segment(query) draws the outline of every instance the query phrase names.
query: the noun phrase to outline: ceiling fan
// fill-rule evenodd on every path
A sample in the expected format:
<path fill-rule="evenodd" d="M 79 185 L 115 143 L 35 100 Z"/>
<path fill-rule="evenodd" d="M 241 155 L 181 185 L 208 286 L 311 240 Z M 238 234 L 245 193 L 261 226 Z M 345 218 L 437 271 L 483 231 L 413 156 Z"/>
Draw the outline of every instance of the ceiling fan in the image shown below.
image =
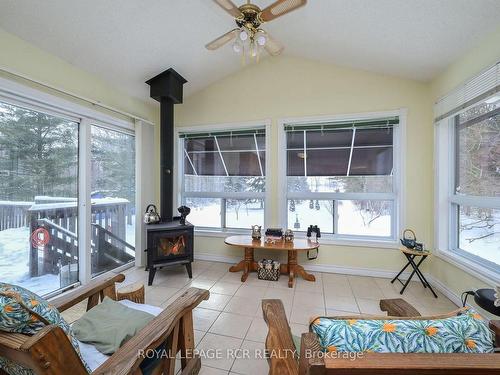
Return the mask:
<path fill-rule="evenodd" d="M 275 56 L 280 54 L 284 49 L 283 45 L 278 42 L 274 39 L 265 31 L 260 28 L 261 24 L 271 21 L 302 6 L 306 5 L 307 0 L 278 0 L 261 10 L 257 5 L 253 4 L 249 0 L 244 4 L 238 7 L 230 0 L 212 0 L 216 3 L 228 13 L 233 16 L 238 27 L 226 33 L 212 41 L 205 46 L 209 50 L 215 50 L 234 40 L 233 47 L 234 51 L 243 55 L 248 54 L 250 57 L 258 59 L 262 49 L 264 49 L 271 55 Z"/>

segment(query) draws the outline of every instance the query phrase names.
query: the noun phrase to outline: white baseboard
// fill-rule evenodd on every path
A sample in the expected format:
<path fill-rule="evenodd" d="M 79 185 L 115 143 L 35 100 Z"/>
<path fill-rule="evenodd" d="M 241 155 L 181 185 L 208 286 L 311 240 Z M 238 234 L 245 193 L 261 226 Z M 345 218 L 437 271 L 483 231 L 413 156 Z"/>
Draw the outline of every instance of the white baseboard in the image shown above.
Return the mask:
<path fill-rule="evenodd" d="M 454 303 L 461 308 L 462 304 L 461 297 L 453 291 L 447 286 L 439 280 L 433 277 L 432 275 L 426 274 L 426 277 L 428 281 L 433 287 L 439 291 Z"/>
<path fill-rule="evenodd" d="M 194 257 L 196 260 L 211 261 L 215 262 L 232 263 L 237 263 L 242 260 L 240 259 L 242 258 L 226 256 L 209 254 L 210 253 L 203 253 L 195 252 Z"/>
<path fill-rule="evenodd" d="M 385 278 L 391 279 L 398 273 L 390 270 L 386 270 L 370 268 L 349 267 L 332 265 L 312 264 L 308 265 L 303 265 L 304 269 L 315 272 L 333 273 L 340 274 Z M 444 284 L 427 273 L 423 274 L 431 285 L 458 306 L 461 306 L 461 298 Z M 195 259 L 200 260 L 229 263 L 238 263 L 242 259 L 239 257 L 223 256 L 196 252 Z M 407 280 L 411 272 L 404 272 L 400 277 L 401 280 Z"/>
<path fill-rule="evenodd" d="M 371 268 L 359 268 L 340 266 L 332 265 L 313 264 L 309 265 L 303 265 L 304 269 L 308 271 L 318 272 L 333 273 L 350 275 L 361 276 L 366 276 L 382 278 L 389 278 L 391 279 L 398 273 L 393 271 L 387 270 L 383 270 Z M 400 279 L 405 280 L 410 276 L 410 272 L 405 272 L 400 275 Z"/>

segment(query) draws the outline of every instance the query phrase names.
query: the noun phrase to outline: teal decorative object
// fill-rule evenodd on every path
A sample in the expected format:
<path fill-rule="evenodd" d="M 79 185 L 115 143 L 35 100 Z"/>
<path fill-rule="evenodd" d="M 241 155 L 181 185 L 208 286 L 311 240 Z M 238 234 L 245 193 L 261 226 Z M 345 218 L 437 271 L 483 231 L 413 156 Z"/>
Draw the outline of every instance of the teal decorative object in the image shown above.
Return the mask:
<path fill-rule="evenodd" d="M 49 304 L 46 300 L 35 294 L 19 286 L 4 283 L 0 283 L 0 330 L 8 332 L 22 333 L 28 335 L 33 335 L 47 325 L 56 325 L 62 328 L 78 354 L 80 355 L 79 345 L 69 325 L 63 318 L 55 307 Z M 0 367 L 8 373 L 12 375 L 32 375 L 32 371 L 8 360 L 0 357 Z"/>
<path fill-rule="evenodd" d="M 320 317 L 311 322 L 311 329 L 319 336 L 320 344 L 325 351 L 349 352 L 411 353 L 493 353 L 493 336 L 486 323 L 479 315 L 472 310 L 468 310 L 464 314 L 444 319 L 419 320 L 413 319 L 400 320 L 336 319 Z"/>

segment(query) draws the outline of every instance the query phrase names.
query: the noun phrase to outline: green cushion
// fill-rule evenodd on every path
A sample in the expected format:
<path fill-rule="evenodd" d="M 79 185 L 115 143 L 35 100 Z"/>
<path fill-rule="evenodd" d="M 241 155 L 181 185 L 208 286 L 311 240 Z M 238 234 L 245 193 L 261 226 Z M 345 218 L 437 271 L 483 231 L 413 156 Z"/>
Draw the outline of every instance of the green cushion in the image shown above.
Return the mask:
<path fill-rule="evenodd" d="M 80 354 L 78 343 L 69 325 L 63 318 L 55 307 L 49 304 L 46 300 L 22 287 L 5 283 L 0 283 L 0 331 L 19 333 L 27 335 L 33 335 L 47 325 L 58 325 L 65 333 L 79 356 Z M 5 370 L 8 374 L 15 375 L 21 375 L 32 374 L 32 371 L 4 358 L 0 358 L 0 368 Z"/>
<path fill-rule="evenodd" d="M 95 346 L 102 354 L 111 355 L 151 321 L 155 317 L 148 313 L 127 307 L 107 297 L 102 302 L 88 311 L 72 325 L 73 332 L 80 341 Z"/>
<path fill-rule="evenodd" d="M 317 318 L 311 324 L 312 331 L 319 336 L 320 343 L 325 351 L 352 352 L 419 353 L 493 353 L 493 336 L 486 323 L 479 315 L 470 309 L 461 315 L 440 319 L 419 320 L 415 319 L 393 319 L 389 320 L 351 319 Z"/>
<path fill-rule="evenodd" d="M 301 337 L 292 334 L 293 343 L 294 343 L 297 352 L 300 356 L 301 342 Z"/>

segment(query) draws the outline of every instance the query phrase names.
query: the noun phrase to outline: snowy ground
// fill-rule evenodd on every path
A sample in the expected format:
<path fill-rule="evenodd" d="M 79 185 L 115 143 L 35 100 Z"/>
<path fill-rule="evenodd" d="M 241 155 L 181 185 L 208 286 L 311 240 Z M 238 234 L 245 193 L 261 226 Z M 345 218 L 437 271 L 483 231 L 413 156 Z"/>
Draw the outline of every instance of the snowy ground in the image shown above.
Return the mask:
<path fill-rule="evenodd" d="M 339 201 L 338 210 L 339 217 L 338 222 L 338 233 L 371 236 L 390 236 L 391 220 L 389 215 L 380 216 L 369 224 L 365 213 L 361 213 L 351 201 Z M 295 231 L 305 231 L 310 224 L 318 225 L 324 233 L 333 233 L 333 216 L 329 211 L 325 202 L 320 201 L 320 210 L 309 208 L 309 201 L 303 201 L 296 204 L 295 212 L 288 211 L 288 227 Z M 193 205 L 188 220 L 196 226 L 211 227 L 220 227 L 220 205 L 214 199 L 196 199 L 197 205 Z M 247 206 L 242 205 L 236 214 L 235 208 L 229 208 L 226 213 L 227 228 L 250 228 L 253 224 L 263 225 L 264 212 L 259 203 L 254 203 Z M 500 265 L 500 233 L 495 234 L 472 242 L 462 240 L 460 245 L 462 249 L 466 251 Z M 461 238 L 474 238 L 481 237 L 488 233 L 486 229 L 474 229 L 461 232 Z M 495 219 L 496 227 L 500 227 L 500 212 Z M 300 227 L 294 227 L 297 220 Z M 195 202 L 186 202 L 188 205 Z"/>
<path fill-rule="evenodd" d="M 338 232 L 342 234 L 350 234 L 380 236 L 390 236 L 390 232 L 391 224 L 389 215 L 382 216 L 376 219 L 369 225 L 363 222 L 363 217 L 355 207 L 351 201 L 343 201 L 339 203 Z M 318 225 L 324 233 L 333 233 L 333 215 L 327 210 L 327 203 L 320 201 L 320 206 L 318 211 L 315 207 L 309 209 L 309 200 L 296 203 L 295 212 L 288 211 L 288 227 L 293 230 L 306 231 L 309 225 Z M 228 208 L 226 215 L 227 228 L 250 228 L 253 224 L 263 225 L 264 209 L 260 207 L 260 203 L 252 203 L 247 206 L 243 204 L 236 213 L 236 208 Z M 196 226 L 213 227 L 220 227 L 220 206 L 212 200 L 207 200 L 208 205 L 201 207 L 193 207 L 189 216 L 188 220 Z M 298 228 L 295 227 L 297 220 L 299 224 Z"/>
<path fill-rule="evenodd" d="M 500 210 L 494 210 L 493 219 L 489 223 L 492 227 L 485 226 L 484 223 L 475 225 L 472 223 L 477 223 L 477 217 L 469 217 L 464 214 L 461 214 L 461 224 L 471 229 L 463 229 L 460 234 L 460 248 L 474 255 L 479 256 L 492 262 L 500 266 Z"/>

